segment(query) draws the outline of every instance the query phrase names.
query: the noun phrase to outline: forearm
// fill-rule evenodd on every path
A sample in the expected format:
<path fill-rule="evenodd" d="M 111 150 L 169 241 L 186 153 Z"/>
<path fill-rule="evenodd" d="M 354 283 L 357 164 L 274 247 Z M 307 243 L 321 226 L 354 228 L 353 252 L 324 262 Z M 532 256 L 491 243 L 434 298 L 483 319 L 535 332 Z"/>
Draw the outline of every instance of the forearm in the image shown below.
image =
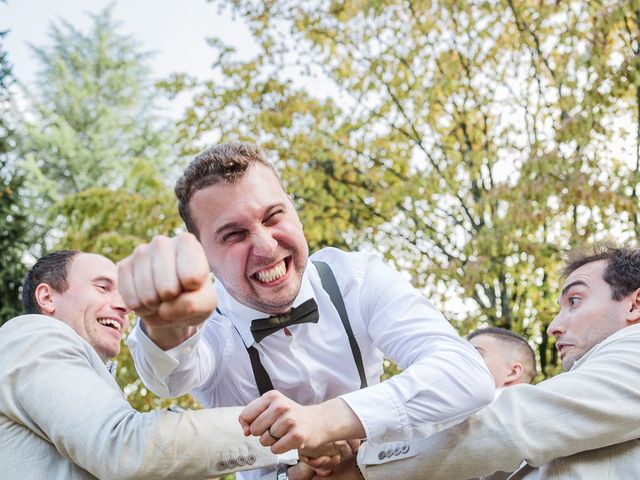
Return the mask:
<path fill-rule="evenodd" d="M 403 372 L 379 384 L 341 396 L 358 416 L 366 431 L 366 438 L 375 443 L 387 442 L 402 438 L 424 436 L 460 422 L 474 412 L 491 402 L 494 397 L 494 381 L 480 361 L 469 361 L 455 349 L 443 349 L 443 351 L 430 352 L 417 359 Z"/>
<path fill-rule="evenodd" d="M 144 318 L 141 318 L 140 324 L 147 335 L 159 348 L 166 351 L 180 345 L 191 337 L 197 332 L 198 328 L 197 326 L 182 326 L 160 327 L 154 327 L 145 323 Z"/>
<path fill-rule="evenodd" d="M 500 470 L 511 471 L 524 461 L 535 467 L 547 464 L 555 459 L 623 443 L 640 437 L 640 415 L 636 406 L 640 400 L 640 370 L 635 359 L 637 352 L 637 340 L 631 339 L 608 346 L 578 369 L 555 377 L 536 386 L 518 385 L 506 389 L 496 402 L 474 414 L 461 424 L 411 444 L 410 459 L 380 465 L 374 449 L 364 462 L 367 478 L 375 480 L 387 478 L 391 472 L 407 480 L 423 478 L 422 472 L 429 471 L 429 478 L 443 480 L 476 477 Z"/>
<path fill-rule="evenodd" d="M 311 414 L 322 420 L 322 424 L 323 428 L 318 432 L 320 444 L 342 440 L 361 439 L 366 436 L 365 429 L 358 417 L 347 403 L 340 398 L 335 398 L 324 402 L 320 404 L 309 407 Z"/>
<path fill-rule="evenodd" d="M 162 397 L 176 397 L 188 392 L 202 385 L 210 378 L 218 364 L 218 349 L 211 348 L 203 339 L 200 330 L 184 342 L 170 350 L 164 351 L 154 343 L 140 326 L 140 321 L 129 335 L 127 340 L 136 369 L 144 384 L 155 394 Z"/>

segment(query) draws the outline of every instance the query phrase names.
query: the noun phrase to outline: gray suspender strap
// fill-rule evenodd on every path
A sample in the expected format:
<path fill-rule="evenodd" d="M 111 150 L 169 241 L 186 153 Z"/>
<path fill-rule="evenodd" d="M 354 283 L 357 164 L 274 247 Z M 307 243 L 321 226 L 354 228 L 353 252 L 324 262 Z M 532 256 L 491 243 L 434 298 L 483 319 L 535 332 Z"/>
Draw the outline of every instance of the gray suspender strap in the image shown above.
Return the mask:
<path fill-rule="evenodd" d="M 334 275 L 328 264 L 320 261 L 313 261 L 319 273 L 322 285 L 324 289 L 329 295 L 332 302 L 338 312 L 344 328 L 348 337 L 353 356 L 360 378 L 360 388 L 367 388 L 367 382 L 363 364 L 362 356 L 352 330 L 342 296 L 338 285 Z"/>
<path fill-rule="evenodd" d="M 360 350 L 353 333 L 348 317 L 342 296 L 334 275 L 327 263 L 318 261 L 313 261 L 318 271 L 323 289 L 327 292 L 340 317 L 342 323 L 348 338 L 352 353 L 358 372 L 360 380 L 360 388 L 367 388 L 367 382 Z M 259 353 L 255 347 L 251 346 L 247 350 L 256 382 L 260 395 L 274 389 L 273 385 L 268 374 L 265 369 L 260 360 Z"/>

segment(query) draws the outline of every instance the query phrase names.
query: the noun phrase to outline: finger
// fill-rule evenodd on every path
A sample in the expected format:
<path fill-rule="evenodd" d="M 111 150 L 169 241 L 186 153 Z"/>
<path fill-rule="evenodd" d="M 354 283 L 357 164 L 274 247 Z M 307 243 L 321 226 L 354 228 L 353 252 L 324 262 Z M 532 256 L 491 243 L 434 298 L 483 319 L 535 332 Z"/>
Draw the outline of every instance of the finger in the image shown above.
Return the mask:
<path fill-rule="evenodd" d="M 269 430 L 273 436 L 280 437 L 284 436 L 289 428 L 287 425 L 282 423 L 282 417 L 289 414 L 290 406 L 294 403 L 278 391 L 273 390 L 263 394 L 262 398 L 265 403 L 264 409 L 254 417 L 251 423 L 250 428 L 253 435 L 260 436 Z M 282 424 L 280 429 L 279 424 Z"/>
<path fill-rule="evenodd" d="M 135 311 L 140 305 L 137 297 L 137 293 L 134 285 L 131 262 L 131 257 L 128 257 L 117 263 L 118 279 L 118 290 L 128 308 Z"/>
<path fill-rule="evenodd" d="M 241 424 L 245 424 L 250 427 L 256 418 L 269 407 L 269 401 L 264 395 L 249 403 L 242 411 L 239 416 L 239 420 Z"/>
<path fill-rule="evenodd" d="M 268 431 L 266 431 L 259 436 L 259 440 L 260 444 L 266 447 L 270 447 L 275 444 L 278 440 L 278 439 L 269 434 Z"/>
<path fill-rule="evenodd" d="M 338 454 L 342 457 L 347 457 L 353 455 L 354 451 L 351 445 L 351 444 L 346 441 L 336 441 L 338 442 L 334 442 L 334 445 L 337 450 Z"/>
<path fill-rule="evenodd" d="M 182 325 L 199 325 L 211 316 L 217 305 L 217 299 L 213 285 L 211 283 L 201 290 L 183 293 L 172 301 L 164 302 L 158 307 L 158 316 L 167 322 L 178 323 Z"/>
<path fill-rule="evenodd" d="M 136 246 L 132 256 L 132 265 L 133 281 L 136 291 L 138 300 L 143 307 L 150 310 L 155 310 L 161 301 L 155 286 L 151 264 L 151 249 L 149 244 Z"/>
<path fill-rule="evenodd" d="M 337 465 L 340 462 L 335 463 L 334 460 L 337 456 L 332 457 L 328 456 L 322 456 L 315 458 L 305 457 L 305 460 L 302 460 L 302 457 L 300 457 L 302 462 L 303 461 L 306 463 L 315 469 L 322 469 L 331 468 Z"/>
<path fill-rule="evenodd" d="M 209 268 L 206 256 L 201 245 L 194 235 L 186 233 L 174 238 L 176 251 L 176 267 L 179 280 L 183 288 L 190 291 L 200 289 L 205 282 L 209 281 Z"/>
<path fill-rule="evenodd" d="M 305 444 L 307 439 L 306 439 L 301 435 L 299 434 L 297 429 L 292 429 L 285 433 L 281 438 L 271 445 L 271 449 L 272 453 L 277 454 L 282 454 L 288 451 L 295 449 L 299 450 L 304 449 Z"/>
<path fill-rule="evenodd" d="M 348 439 L 347 442 L 351 449 L 353 453 L 357 452 L 361 444 L 361 439 Z"/>
<path fill-rule="evenodd" d="M 162 301 L 169 301 L 175 298 L 181 293 L 182 289 L 176 268 L 176 259 L 175 242 L 171 239 L 165 236 L 155 236 L 150 245 L 151 252 L 150 259 L 151 270 L 156 291 Z"/>

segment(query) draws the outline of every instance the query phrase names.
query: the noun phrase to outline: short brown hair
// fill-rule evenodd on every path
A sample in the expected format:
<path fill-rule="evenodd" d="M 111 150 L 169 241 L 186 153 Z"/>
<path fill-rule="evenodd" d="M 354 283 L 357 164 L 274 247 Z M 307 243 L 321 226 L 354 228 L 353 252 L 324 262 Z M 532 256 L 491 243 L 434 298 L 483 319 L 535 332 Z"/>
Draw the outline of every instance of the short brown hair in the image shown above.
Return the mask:
<path fill-rule="evenodd" d="M 35 296 L 35 291 L 39 284 L 45 283 L 49 285 L 56 291 L 60 293 L 64 293 L 68 287 L 67 279 L 69 266 L 74 257 L 82 252 L 75 250 L 61 250 L 46 255 L 37 260 L 36 262 L 26 275 L 22 287 L 22 302 L 26 314 L 36 314 L 42 312 Z"/>
<path fill-rule="evenodd" d="M 220 182 L 233 183 L 244 176 L 249 166 L 253 164 L 261 164 L 271 169 L 274 173 L 279 178 L 272 164 L 266 160 L 260 148 L 253 144 L 247 143 L 224 143 L 209 147 L 197 155 L 184 171 L 182 176 L 177 182 L 175 188 L 175 194 L 178 200 L 178 209 L 188 231 L 198 236 L 198 232 L 189 211 L 189 203 L 192 197 L 197 191 Z"/>
<path fill-rule="evenodd" d="M 562 274 L 563 278 L 568 277 L 572 272 L 589 263 L 602 260 L 607 261 L 607 265 L 603 273 L 603 278 L 611 287 L 612 299 L 618 301 L 640 288 L 640 250 L 624 247 L 619 247 L 609 244 L 598 244 L 587 249 L 583 248 L 574 250 L 569 254 L 569 258 Z"/>

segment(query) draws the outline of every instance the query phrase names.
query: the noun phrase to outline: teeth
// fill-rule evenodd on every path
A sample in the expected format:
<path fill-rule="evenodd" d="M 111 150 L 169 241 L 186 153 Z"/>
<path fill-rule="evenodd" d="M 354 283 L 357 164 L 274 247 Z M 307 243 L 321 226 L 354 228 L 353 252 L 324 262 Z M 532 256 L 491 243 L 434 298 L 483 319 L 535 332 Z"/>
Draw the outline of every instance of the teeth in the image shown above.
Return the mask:
<path fill-rule="evenodd" d="M 110 326 L 114 328 L 119 332 L 121 331 L 121 324 L 116 321 L 112 319 L 109 319 L 105 318 L 103 319 L 98 319 L 98 323 L 99 323 L 106 326 Z"/>
<path fill-rule="evenodd" d="M 285 275 L 286 271 L 286 265 L 284 261 L 281 262 L 269 270 L 265 270 L 257 272 L 255 276 L 259 281 L 267 283 L 274 281 L 280 278 Z"/>

